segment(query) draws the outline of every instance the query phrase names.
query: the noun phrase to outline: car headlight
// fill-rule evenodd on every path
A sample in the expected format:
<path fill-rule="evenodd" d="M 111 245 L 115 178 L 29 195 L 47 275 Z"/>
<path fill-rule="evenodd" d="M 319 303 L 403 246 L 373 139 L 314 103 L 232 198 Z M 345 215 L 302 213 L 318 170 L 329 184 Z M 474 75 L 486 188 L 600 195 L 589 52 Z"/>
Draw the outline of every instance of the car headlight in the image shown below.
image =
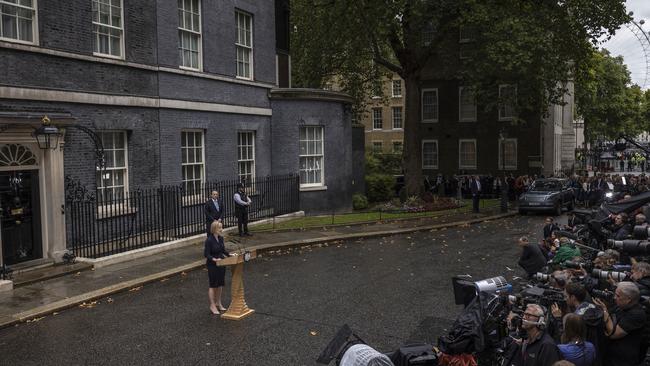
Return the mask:
<path fill-rule="evenodd" d="M 609 198 L 613 197 L 613 193 L 611 192 L 606 192 L 605 197 L 608 198 Z"/>

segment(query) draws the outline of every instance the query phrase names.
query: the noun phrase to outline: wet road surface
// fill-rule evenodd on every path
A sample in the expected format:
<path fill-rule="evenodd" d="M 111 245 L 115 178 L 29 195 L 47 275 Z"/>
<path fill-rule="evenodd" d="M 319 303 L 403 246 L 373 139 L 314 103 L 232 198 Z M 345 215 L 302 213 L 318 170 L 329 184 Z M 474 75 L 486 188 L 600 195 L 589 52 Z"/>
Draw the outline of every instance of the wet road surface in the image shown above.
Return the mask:
<path fill-rule="evenodd" d="M 241 321 L 226 321 L 209 314 L 207 298 L 207 272 L 202 270 L 171 278 L 88 304 L 0 331 L 0 365 L 134 365 L 147 363 L 157 365 L 314 365 L 317 357 L 341 325 L 346 323 L 370 345 L 382 351 L 390 351 L 410 341 L 436 342 L 438 336 L 446 332 L 461 308 L 454 304 L 451 277 L 458 274 L 471 274 L 475 280 L 501 275 L 509 279 L 521 274 L 516 264 L 519 253 L 516 243 L 518 236 L 527 235 L 534 241 L 540 240 L 544 216 L 517 217 L 465 227 L 346 242 L 331 242 L 327 244 L 266 254 L 245 266 L 246 301 L 257 313 Z M 228 305 L 230 286 L 225 287 L 224 303 Z M 225 283 L 231 280 L 228 272 Z"/>

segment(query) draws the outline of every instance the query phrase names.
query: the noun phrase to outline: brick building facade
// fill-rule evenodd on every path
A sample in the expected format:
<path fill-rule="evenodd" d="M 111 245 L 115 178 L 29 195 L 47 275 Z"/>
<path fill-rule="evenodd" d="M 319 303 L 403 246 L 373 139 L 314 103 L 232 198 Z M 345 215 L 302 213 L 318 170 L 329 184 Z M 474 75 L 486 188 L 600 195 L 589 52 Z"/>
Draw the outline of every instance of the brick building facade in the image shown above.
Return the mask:
<path fill-rule="evenodd" d="M 487 110 L 482 105 L 478 105 L 471 89 L 455 78 L 440 74 L 442 69 L 451 74 L 454 66 L 439 67 L 434 59 L 422 72 L 419 94 L 417 119 L 422 153 L 422 171 L 427 176 L 462 174 L 497 175 L 505 171 L 509 174 L 539 174 L 550 175 L 575 169 L 575 150 L 580 133 L 574 126 L 574 113 L 573 82 L 567 82 L 563 105 L 550 105 L 545 116 L 533 115 L 515 115 L 515 108 L 508 103 L 502 103 L 500 107 Z M 366 151 L 376 151 L 384 153 L 395 153 L 400 151 L 404 140 L 403 125 L 405 116 L 404 99 L 405 83 L 397 74 L 381 81 L 383 97 L 372 97 L 366 100 L 366 109 L 361 119 L 365 129 Z M 517 100 L 517 85 L 496 85 L 493 93 L 501 98 Z M 459 63 L 468 57 L 460 54 L 461 46 L 472 42 L 467 39 L 458 39 Z"/>
<path fill-rule="evenodd" d="M 381 84 L 383 96 L 373 96 L 367 102 L 365 110 L 361 117 L 361 122 L 364 126 L 365 134 L 365 142 L 366 150 L 383 153 L 401 153 L 403 145 L 404 137 L 403 129 L 404 125 L 404 82 L 398 75 L 393 74 L 391 78 L 384 79 Z"/>
<path fill-rule="evenodd" d="M 352 132 L 349 109 L 350 98 L 342 93 L 308 90 L 289 92 L 290 74 L 288 0 L 254 0 L 192 0 L 174 1 L 74 0 L 62 2 L 23 0 L 3 5 L 9 12 L 0 36 L 0 146 L 0 153 L 26 147 L 35 158 L 25 164 L 0 160 L 0 186 L 6 188 L 0 200 L 5 218 L 10 218 L 10 203 L 13 181 L 31 182 L 31 192 L 23 194 L 23 207 L 31 206 L 35 217 L 30 228 L 41 236 L 30 238 L 32 250 L 28 256 L 16 255 L 16 236 L 2 231 L 3 254 L 10 264 L 38 258 L 58 258 L 65 249 L 64 176 L 87 188 L 98 188 L 98 205 L 103 198 L 138 189 L 181 184 L 188 189 L 201 182 L 292 173 L 301 175 L 301 208 L 309 213 L 349 210 L 354 186 L 352 163 Z M 40 150 L 31 134 L 46 114 L 65 135 L 57 150 Z M 95 165 L 95 145 L 80 128 L 65 128 L 73 124 L 91 130 L 102 140 L 106 154 L 106 171 L 100 175 Z M 322 149 L 306 157 L 300 146 L 306 135 Z"/>

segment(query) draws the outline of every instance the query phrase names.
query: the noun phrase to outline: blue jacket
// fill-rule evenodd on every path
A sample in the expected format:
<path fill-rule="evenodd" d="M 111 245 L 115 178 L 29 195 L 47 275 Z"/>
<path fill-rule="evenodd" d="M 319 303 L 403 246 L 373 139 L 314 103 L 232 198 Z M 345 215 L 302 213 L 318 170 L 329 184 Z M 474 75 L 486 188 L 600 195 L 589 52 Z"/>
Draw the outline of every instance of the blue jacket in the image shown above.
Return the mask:
<path fill-rule="evenodd" d="M 564 359 L 573 363 L 577 366 L 590 366 L 594 363 L 596 356 L 595 347 L 591 342 L 577 343 L 573 343 L 563 344 L 559 344 L 558 347 L 564 358 Z"/>

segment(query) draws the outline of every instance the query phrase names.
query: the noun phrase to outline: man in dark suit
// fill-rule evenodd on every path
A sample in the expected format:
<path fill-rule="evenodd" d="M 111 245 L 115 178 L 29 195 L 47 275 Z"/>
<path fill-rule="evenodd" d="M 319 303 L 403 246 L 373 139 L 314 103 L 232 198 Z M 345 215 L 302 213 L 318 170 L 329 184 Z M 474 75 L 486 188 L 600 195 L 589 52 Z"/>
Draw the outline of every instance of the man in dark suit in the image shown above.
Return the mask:
<path fill-rule="evenodd" d="M 481 191 L 481 184 L 477 176 L 473 176 L 470 185 L 471 194 L 472 194 L 473 210 L 474 214 L 479 212 L 479 202 Z"/>
<path fill-rule="evenodd" d="M 600 173 L 597 178 L 592 182 L 591 189 L 592 194 L 591 201 L 592 204 L 596 204 L 602 201 L 604 197 L 605 192 L 608 188 L 607 183 Z"/>
<path fill-rule="evenodd" d="M 215 190 L 211 192 L 211 197 L 207 201 L 204 208 L 206 221 L 206 227 L 207 235 L 210 236 L 210 227 L 213 221 L 221 220 L 223 213 L 223 201 L 219 197 L 219 192 Z"/>

